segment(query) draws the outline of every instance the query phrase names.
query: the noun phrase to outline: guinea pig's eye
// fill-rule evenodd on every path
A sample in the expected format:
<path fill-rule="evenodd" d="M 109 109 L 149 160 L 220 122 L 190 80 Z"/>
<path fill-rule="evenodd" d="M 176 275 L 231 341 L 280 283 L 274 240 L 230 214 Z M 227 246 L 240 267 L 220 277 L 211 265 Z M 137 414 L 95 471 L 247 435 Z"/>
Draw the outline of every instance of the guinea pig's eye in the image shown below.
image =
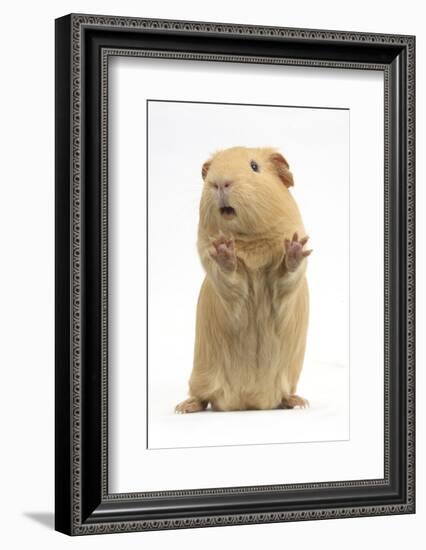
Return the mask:
<path fill-rule="evenodd" d="M 250 163 L 250 165 L 252 169 L 254 172 L 258 172 L 259 171 L 259 167 L 257 163 L 256 162 L 252 160 Z"/>

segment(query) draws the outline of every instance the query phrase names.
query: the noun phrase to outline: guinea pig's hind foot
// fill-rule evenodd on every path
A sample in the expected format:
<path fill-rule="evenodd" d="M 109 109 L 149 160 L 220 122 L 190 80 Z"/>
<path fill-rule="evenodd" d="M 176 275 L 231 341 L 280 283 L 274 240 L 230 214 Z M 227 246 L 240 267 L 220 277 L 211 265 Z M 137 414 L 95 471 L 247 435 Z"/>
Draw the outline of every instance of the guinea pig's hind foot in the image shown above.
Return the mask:
<path fill-rule="evenodd" d="M 284 397 L 281 402 L 281 408 L 286 409 L 292 409 L 296 407 L 302 408 L 306 408 L 309 407 L 309 401 L 295 394 L 294 394 L 287 397 Z"/>
<path fill-rule="evenodd" d="M 190 398 L 178 404 L 175 408 L 175 413 L 180 414 L 198 412 L 206 409 L 207 405 L 208 405 L 208 401 L 204 401 L 194 398 Z"/>

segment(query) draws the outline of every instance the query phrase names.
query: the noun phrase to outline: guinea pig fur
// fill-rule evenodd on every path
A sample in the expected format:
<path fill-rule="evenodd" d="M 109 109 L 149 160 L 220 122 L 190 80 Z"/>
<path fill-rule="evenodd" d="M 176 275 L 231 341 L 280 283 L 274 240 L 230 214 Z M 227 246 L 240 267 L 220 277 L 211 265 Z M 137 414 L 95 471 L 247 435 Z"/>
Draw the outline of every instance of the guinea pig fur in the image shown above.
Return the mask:
<path fill-rule="evenodd" d="M 224 411 L 304 407 L 308 401 L 296 395 L 296 388 L 303 364 L 308 323 L 309 299 L 306 277 L 307 257 L 311 251 L 305 249 L 307 238 L 298 207 L 289 189 L 293 184 L 293 177 L 286 159 L 274 148 L 233 147 L 216 152 L 202 167 L 203 189 L 200 204 L 198 234 L 198 252 L 206 274 L 198 299 L 193 370 L 189 382 L 189 398 L 176 406 L 176 412 L 185 413 L 204 410 L 210 404 L 213 410 Z"/>

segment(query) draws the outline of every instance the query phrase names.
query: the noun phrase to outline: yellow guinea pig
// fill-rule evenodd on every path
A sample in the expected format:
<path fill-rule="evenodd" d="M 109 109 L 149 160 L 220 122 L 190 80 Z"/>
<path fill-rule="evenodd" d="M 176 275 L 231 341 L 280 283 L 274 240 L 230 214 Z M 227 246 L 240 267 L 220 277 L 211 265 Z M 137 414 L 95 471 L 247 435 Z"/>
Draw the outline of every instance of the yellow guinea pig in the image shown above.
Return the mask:
<path fill-rule="evenodd" d="M 304 407 L 308 401 L 296 395 L 296 388 L 303 364 L 308 322 L 309 298 L 306 277 L 307 257 L 311 251 L 303 249 L 307 241 L 299 209 L 289 189 L 294 182 L 286 159 L 273 148 L 233 147 L 216 152 L 202 167 L 204 186 L 201 199 L 198 235 L 198 250 L 206 275 L 198 298 L 194 362 L 189 384 L 189 398 L 176 406 L 176 413 L 202 412 L 210 403 L 213 410 L 224 411 Z"/>

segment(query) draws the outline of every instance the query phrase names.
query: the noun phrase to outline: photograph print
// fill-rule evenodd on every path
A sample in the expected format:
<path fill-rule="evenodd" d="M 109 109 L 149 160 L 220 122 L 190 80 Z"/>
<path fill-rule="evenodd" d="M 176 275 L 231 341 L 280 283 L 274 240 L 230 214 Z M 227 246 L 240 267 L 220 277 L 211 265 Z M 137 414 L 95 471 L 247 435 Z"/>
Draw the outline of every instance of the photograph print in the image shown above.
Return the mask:
<path fill-rule="evenodd" d="M 147 445 L 149 449 L 243 445 L 299 443 L 348 440 L 350 436 L 349 399 L 349 139 L 350 109 L 200 102 L 153 99 L 147 101 L 147 336 L 148 358 L 147 387 L 148 428 Z"/>

